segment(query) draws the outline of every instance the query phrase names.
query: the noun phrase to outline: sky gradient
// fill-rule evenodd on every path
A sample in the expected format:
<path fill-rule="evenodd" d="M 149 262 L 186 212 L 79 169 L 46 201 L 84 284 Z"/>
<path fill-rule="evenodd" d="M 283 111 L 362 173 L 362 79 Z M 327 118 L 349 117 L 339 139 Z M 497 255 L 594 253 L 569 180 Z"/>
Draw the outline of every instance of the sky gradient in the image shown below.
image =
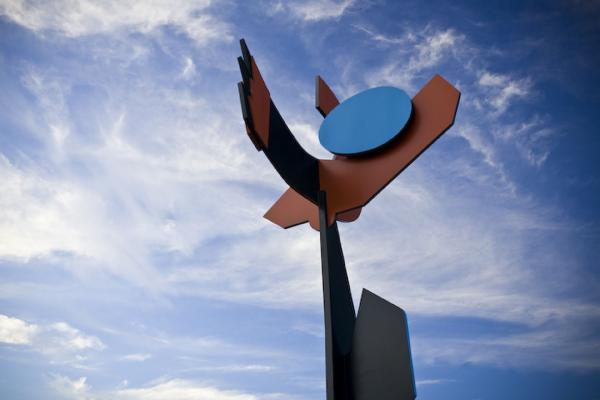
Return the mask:
<path fill-rule="evenodd" d="M 324 399 L 324 335 L 318 234 L 306 225 L 284 231 L 261 217 L 286 187 L 262 153 L 257 152 L 245 134 L 237 92 L 239 39 L 244 36 L 282 115 L 303 146 L 319 158 L 331 158 L 316 137 L 322 118 L 314 108 L 314 76 L 320 73 L 341 100 L 372 86 L 396 86 L 412 96 L 437 72 L 463 92 L 455 125 L 362 211 L 359 221 L 339 225 L 355 304 L 363 286 L 403 308 L 408 313 L 418 398 L 427 400 L 478 399 L 600 399 L 600 156 L 600 53 L 600 5 L 597 1 L 503 2 L 382 1 L 166 1 L 0 0 L 0 399 L 297 400 Z"/>

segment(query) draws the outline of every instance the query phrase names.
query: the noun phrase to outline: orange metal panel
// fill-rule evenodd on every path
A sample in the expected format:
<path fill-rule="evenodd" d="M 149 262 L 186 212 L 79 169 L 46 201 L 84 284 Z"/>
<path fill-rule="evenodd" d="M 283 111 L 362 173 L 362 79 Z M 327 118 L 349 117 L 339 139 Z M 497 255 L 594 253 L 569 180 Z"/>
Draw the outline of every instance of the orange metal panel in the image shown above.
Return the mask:
<path fill-rule="evenodd" d="M 246 121 L 247 132 L 255 144 L 259 141 L 262 149 L 268 147 L 269 130 L 270 108 L 270 94 L 255 62 L 254 57 L 250 57 L 251 71 L 252 79 L 249 80 L 249 96 L 247 97 L 251 115 L 250 122 L 252 126 L 248 126 L 250 121 Z"/>
<path fill-rule="evenodd" d="M 273 205 L 263 217 L 284 228 L 288 228 L 308 222 L 314 229 L 319 230 L 319 224 L 318 207 L 289 187 L 278 200 Z"/>
<path fill-rule="evenodd" d="M 460 92 L 440 76 L 436 74 L 413 99 L 413 116 L 403 135 L 380 151 L 360 157 L 330 160 L 319 160 L 320 188 L 327 192 L 329 224 L 334 221 L 336 214 L 349 210 L 364 206 L 449 128 L 453 124 L 460 96 Z"/>
<path fill-rule="evenodd" d="M 381 150 L 361 157 L 336 157 L 332 160 L 319 160 L 320 187 L 328 193 L 328 219 L 330 225 L 335 220 L 350 222 L 358 218 L 362 208 L 409 165 L 453 124 L 460 96 L 460 92 L 440 76 L 436 74 L 413 99 L 413 117 L 406 128 L 406 133 L 395 141 Z M 283 194 L 265 215 L 265 218 L 282 227 L 287 228 L 307 222 L 315 229 L 319 229 L 318 207 L 290 188 Z"/>
<path fill-rule="evenodd" d="M 316 94 L 315 98 L 316 102 L 316 108 L 321 114 L 324 117 L 340 103 L 337 98 L 331 89 L 321 77 L 317 75 L 316 80 Z"/>

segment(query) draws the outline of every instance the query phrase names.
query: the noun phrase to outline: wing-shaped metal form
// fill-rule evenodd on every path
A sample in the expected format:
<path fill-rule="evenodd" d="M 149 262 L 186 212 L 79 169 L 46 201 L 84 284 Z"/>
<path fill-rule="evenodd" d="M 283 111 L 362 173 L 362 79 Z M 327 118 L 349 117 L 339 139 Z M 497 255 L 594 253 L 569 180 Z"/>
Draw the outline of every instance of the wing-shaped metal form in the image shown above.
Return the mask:
<path fill-rule="evenodd" d="M 335 214 L 364 206 L 408 166 L 448 129 L 453 125 L 460 96 L 460 92 L 440 76 L 436 74 L 413 99 L 413 116 L 403 135 L 381 151 L 366 156 L 332 160 L 319 160 L 320 188 L 328 193 L 328 215 L 332 224 Z"/>
<path fill-rule="evenodd" d="M 263 217 L 284 228 L 288 228 L 308 222 L 313 229 L 319 230 L 319 222 L 318 207 L 300 195 L 293 189 L 289 187 L 283 194 L 273 205 Z M 325 117 L 340 103 L 334 93 L 321 76 L 317 76 L 315 82 L 315 108 Z M 361 208 L 352 210 L 337 214 L 336 219 L 343 222 L 352 222 L 360 216 Z M 334 159 L 342 159 L 346 157 L 334 155 Z"/>
<path fill-rule="evenodd" d="M 328 207 L 329 224 L 343 215 L 363 207 L 408 166 L 448 129 L 453 125 L 460 96 L 460 92 L 440 76 L 436 74 L 413 99 L 413 115 L 404 135 L 380 151 L 360 157 L 337 157 L 332 160 L 319 160 L 320 189 L 328 193 Z M 281 227 L 288 228 L 308 221 L 313 229 L 319 229 L 317 206 L 313 203 L 309 203 L 289 189 L 264 216 Z"/>
<path fill-rule="evenodd" d="M 249 52 L 243 39 L 241 43 L 243 57 L 238 57 L 238 62 L 243 79 L 238 85 L 243 116 L 248 134 L 258 150 L 262 150 L 285 182 L 299 194 L 316 205 L 319 190 L 318 165 L 318 160 L 305 151 L 297 141 L 285 123 L 274 103 L 254 59 Z"/>

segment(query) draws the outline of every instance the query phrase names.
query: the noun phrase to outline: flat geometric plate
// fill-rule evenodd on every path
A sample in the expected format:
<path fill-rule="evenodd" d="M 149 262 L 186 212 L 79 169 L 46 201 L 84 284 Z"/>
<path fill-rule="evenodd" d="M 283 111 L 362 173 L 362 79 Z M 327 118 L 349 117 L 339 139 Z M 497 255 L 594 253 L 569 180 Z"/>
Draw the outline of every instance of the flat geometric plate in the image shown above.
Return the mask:
<path fill-rule="evenodd" d="M 406 125 L 410 118 L 412 111 L 412 103 L 410 97 L 402 90 L 392 87 L 376 87 L 359 93 L 347 99 L 335 107 L 324 120 L 319 130 L 319 138 L 321 145 L 334 154 L 343 155 L 354 155 L 371 151 L 384 145 L 396 137 Z"/>

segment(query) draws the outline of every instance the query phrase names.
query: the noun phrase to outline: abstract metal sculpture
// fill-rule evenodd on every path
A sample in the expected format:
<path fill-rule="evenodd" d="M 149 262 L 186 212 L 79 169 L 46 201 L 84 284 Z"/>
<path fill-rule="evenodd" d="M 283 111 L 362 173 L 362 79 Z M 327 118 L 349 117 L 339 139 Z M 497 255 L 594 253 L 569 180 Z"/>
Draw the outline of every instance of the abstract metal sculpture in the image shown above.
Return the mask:
<path fill-rule="evenodd" d="M 439 75 L 434 76 L 411 101 L 401 90 L 388 87 L 370 89 L 352 97 L 340 104 L 333 92 L 320 76 L 316 77 L 316 108 L 325 118 L 320 130 L 320 142 L 336 156 L 331 160 L 318 160 L 302 148 L 288 128 L 273 102 L 255 61 L 242 38 L 241 43 L 242 56 L 238 60 L 243 80 L 238 86 L 247 134 L 258 150 L 263 152 L 290 188 L 285 192 L 265 214 L 266 218 L 285 229 L 306 222 L 320 233 L 324 302 L 326 359 L 326 380 L 327 400 L 413 400 L 416 396 L 406 315 L 402 309 L 363 288 L 358 315 L 355 313 L 336 221 L 350 222 L 359 218 L 360 210 L 453 124 L 461 93 Z"/>

